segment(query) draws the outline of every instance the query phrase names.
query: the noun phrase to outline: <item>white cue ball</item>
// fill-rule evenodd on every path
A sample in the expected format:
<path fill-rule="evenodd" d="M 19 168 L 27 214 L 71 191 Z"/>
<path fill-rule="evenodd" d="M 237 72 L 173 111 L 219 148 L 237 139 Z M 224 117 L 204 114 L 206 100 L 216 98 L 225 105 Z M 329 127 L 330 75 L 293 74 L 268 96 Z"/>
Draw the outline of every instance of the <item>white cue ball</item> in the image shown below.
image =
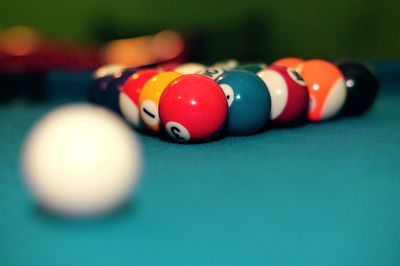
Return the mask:
<path fill-rule="evenodd" d="M 102 214 L 111 211 L 125 202 L 129 197 L 137 182 L 141 166 L 141 153 L 140 144 L 134 132 L 118 117 L 104 108 L 82 104 L 62 107 L 47 114 L 32 130 L 27 138 L 24 148 L 22 161 L 26 182 L 33 195 L 43 207 L 58 214 L 70 216 L 90 216 Z"/>

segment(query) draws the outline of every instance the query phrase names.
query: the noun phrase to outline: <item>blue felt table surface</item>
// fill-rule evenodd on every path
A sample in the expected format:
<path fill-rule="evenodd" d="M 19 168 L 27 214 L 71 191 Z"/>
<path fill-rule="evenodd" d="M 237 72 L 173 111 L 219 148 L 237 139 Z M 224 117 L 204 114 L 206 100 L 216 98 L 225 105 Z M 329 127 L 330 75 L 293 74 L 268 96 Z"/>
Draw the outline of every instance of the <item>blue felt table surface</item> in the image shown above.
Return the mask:
<path fill-rule="evenodd" d="M 316 124 L 308 124 L 294 129 L 276 129 L 249 137 L 233 137 L 206 144 L 194 145 L 183 145 L 168 143 L 153 137 L 141 136 L 145 166 L 140 187 L 130 204 L 115 214 L 94 221 L 74 222 L 49 216 L 36 206 L 23 184 L 19 162 L 22 143 L 29 129 L 37 119 L 57 105 L 53 102 L 33 105 L 11 104 L 0 107 L 0 265 L 38 265 L 42 266 L 71 265 L 195 265 L 203 266 L 244 265 L 347 265 L 351 266 L 384 265 L 400 266 L 400 92 L 395 85 L 386 85 L 374 108 L 364 116 Z"/>

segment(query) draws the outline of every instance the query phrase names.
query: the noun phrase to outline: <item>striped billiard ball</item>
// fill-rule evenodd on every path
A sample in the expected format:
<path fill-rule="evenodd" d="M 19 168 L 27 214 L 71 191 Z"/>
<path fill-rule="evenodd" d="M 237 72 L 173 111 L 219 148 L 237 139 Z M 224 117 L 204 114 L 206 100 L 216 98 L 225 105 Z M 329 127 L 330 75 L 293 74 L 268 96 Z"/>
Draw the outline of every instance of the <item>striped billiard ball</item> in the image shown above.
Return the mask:
<path fill-rule="evenodd" d="M 298 72 L 291 68 L 275 66 L 272 66 L 264 70 L 258 72 L 258 76 L 265 82 L 270 93 L 272 105 L 271 110 L 271 119 L 274 124 L 285 126 L 295 125 L 296 124 L 303 121 L 307 116 L 309 97 L 308 89 L 304 80 Z"/>
<path fill-rule="evenodd" d="M 333 118 L 340 112 L 345 102 L 347 91 L 343 74 L 334 64 L 323 60 L 316 60 L 318 59 L 306 61 L 299 65 L 296 69 L 304 79 L 307 85 L 310 97 L 310 100 L 308 114 L 308 119 L 315 122 Z"/>

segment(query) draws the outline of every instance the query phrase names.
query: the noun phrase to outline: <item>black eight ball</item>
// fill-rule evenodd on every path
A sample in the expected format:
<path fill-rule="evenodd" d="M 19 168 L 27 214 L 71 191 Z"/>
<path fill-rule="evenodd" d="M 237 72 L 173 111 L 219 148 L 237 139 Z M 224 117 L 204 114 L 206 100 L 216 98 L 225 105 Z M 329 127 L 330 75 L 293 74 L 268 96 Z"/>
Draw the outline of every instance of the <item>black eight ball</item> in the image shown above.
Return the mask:
<path fill-rule="evenodd" d="M 378 89 L 378 81 L 374 73 L 364 64 L 353 61 L 345 61 L 337 63 L 338 67 L 344 75 L 347 91 L 347 97 L 344 106 L 342 110 L 342 114 L 347 115 L 359 115 L 365 112 L 372 106 L 375 101 L 377 97 Z"/>

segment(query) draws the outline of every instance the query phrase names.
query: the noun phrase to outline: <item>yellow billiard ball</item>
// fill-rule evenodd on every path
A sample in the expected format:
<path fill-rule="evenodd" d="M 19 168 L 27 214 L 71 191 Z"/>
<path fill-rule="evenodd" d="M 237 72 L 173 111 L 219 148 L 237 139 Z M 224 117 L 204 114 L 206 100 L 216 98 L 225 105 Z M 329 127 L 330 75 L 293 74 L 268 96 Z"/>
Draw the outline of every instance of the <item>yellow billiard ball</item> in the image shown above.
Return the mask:
<path fill-rule="evenodd" d="M 150 130 L 154 132 L 158 132 L 160 128 L 160 122 L 158 110 L 159 102 L 161 95 L 166 87 L 173 81 L 183 74 L 176 72 L 170 71 L 168 72 L 164 72 L 156 75 L 148 81 L 147 81 L 142 90 L 139 96 L 139 101 L 140 115 L 144 123 Z"/>

